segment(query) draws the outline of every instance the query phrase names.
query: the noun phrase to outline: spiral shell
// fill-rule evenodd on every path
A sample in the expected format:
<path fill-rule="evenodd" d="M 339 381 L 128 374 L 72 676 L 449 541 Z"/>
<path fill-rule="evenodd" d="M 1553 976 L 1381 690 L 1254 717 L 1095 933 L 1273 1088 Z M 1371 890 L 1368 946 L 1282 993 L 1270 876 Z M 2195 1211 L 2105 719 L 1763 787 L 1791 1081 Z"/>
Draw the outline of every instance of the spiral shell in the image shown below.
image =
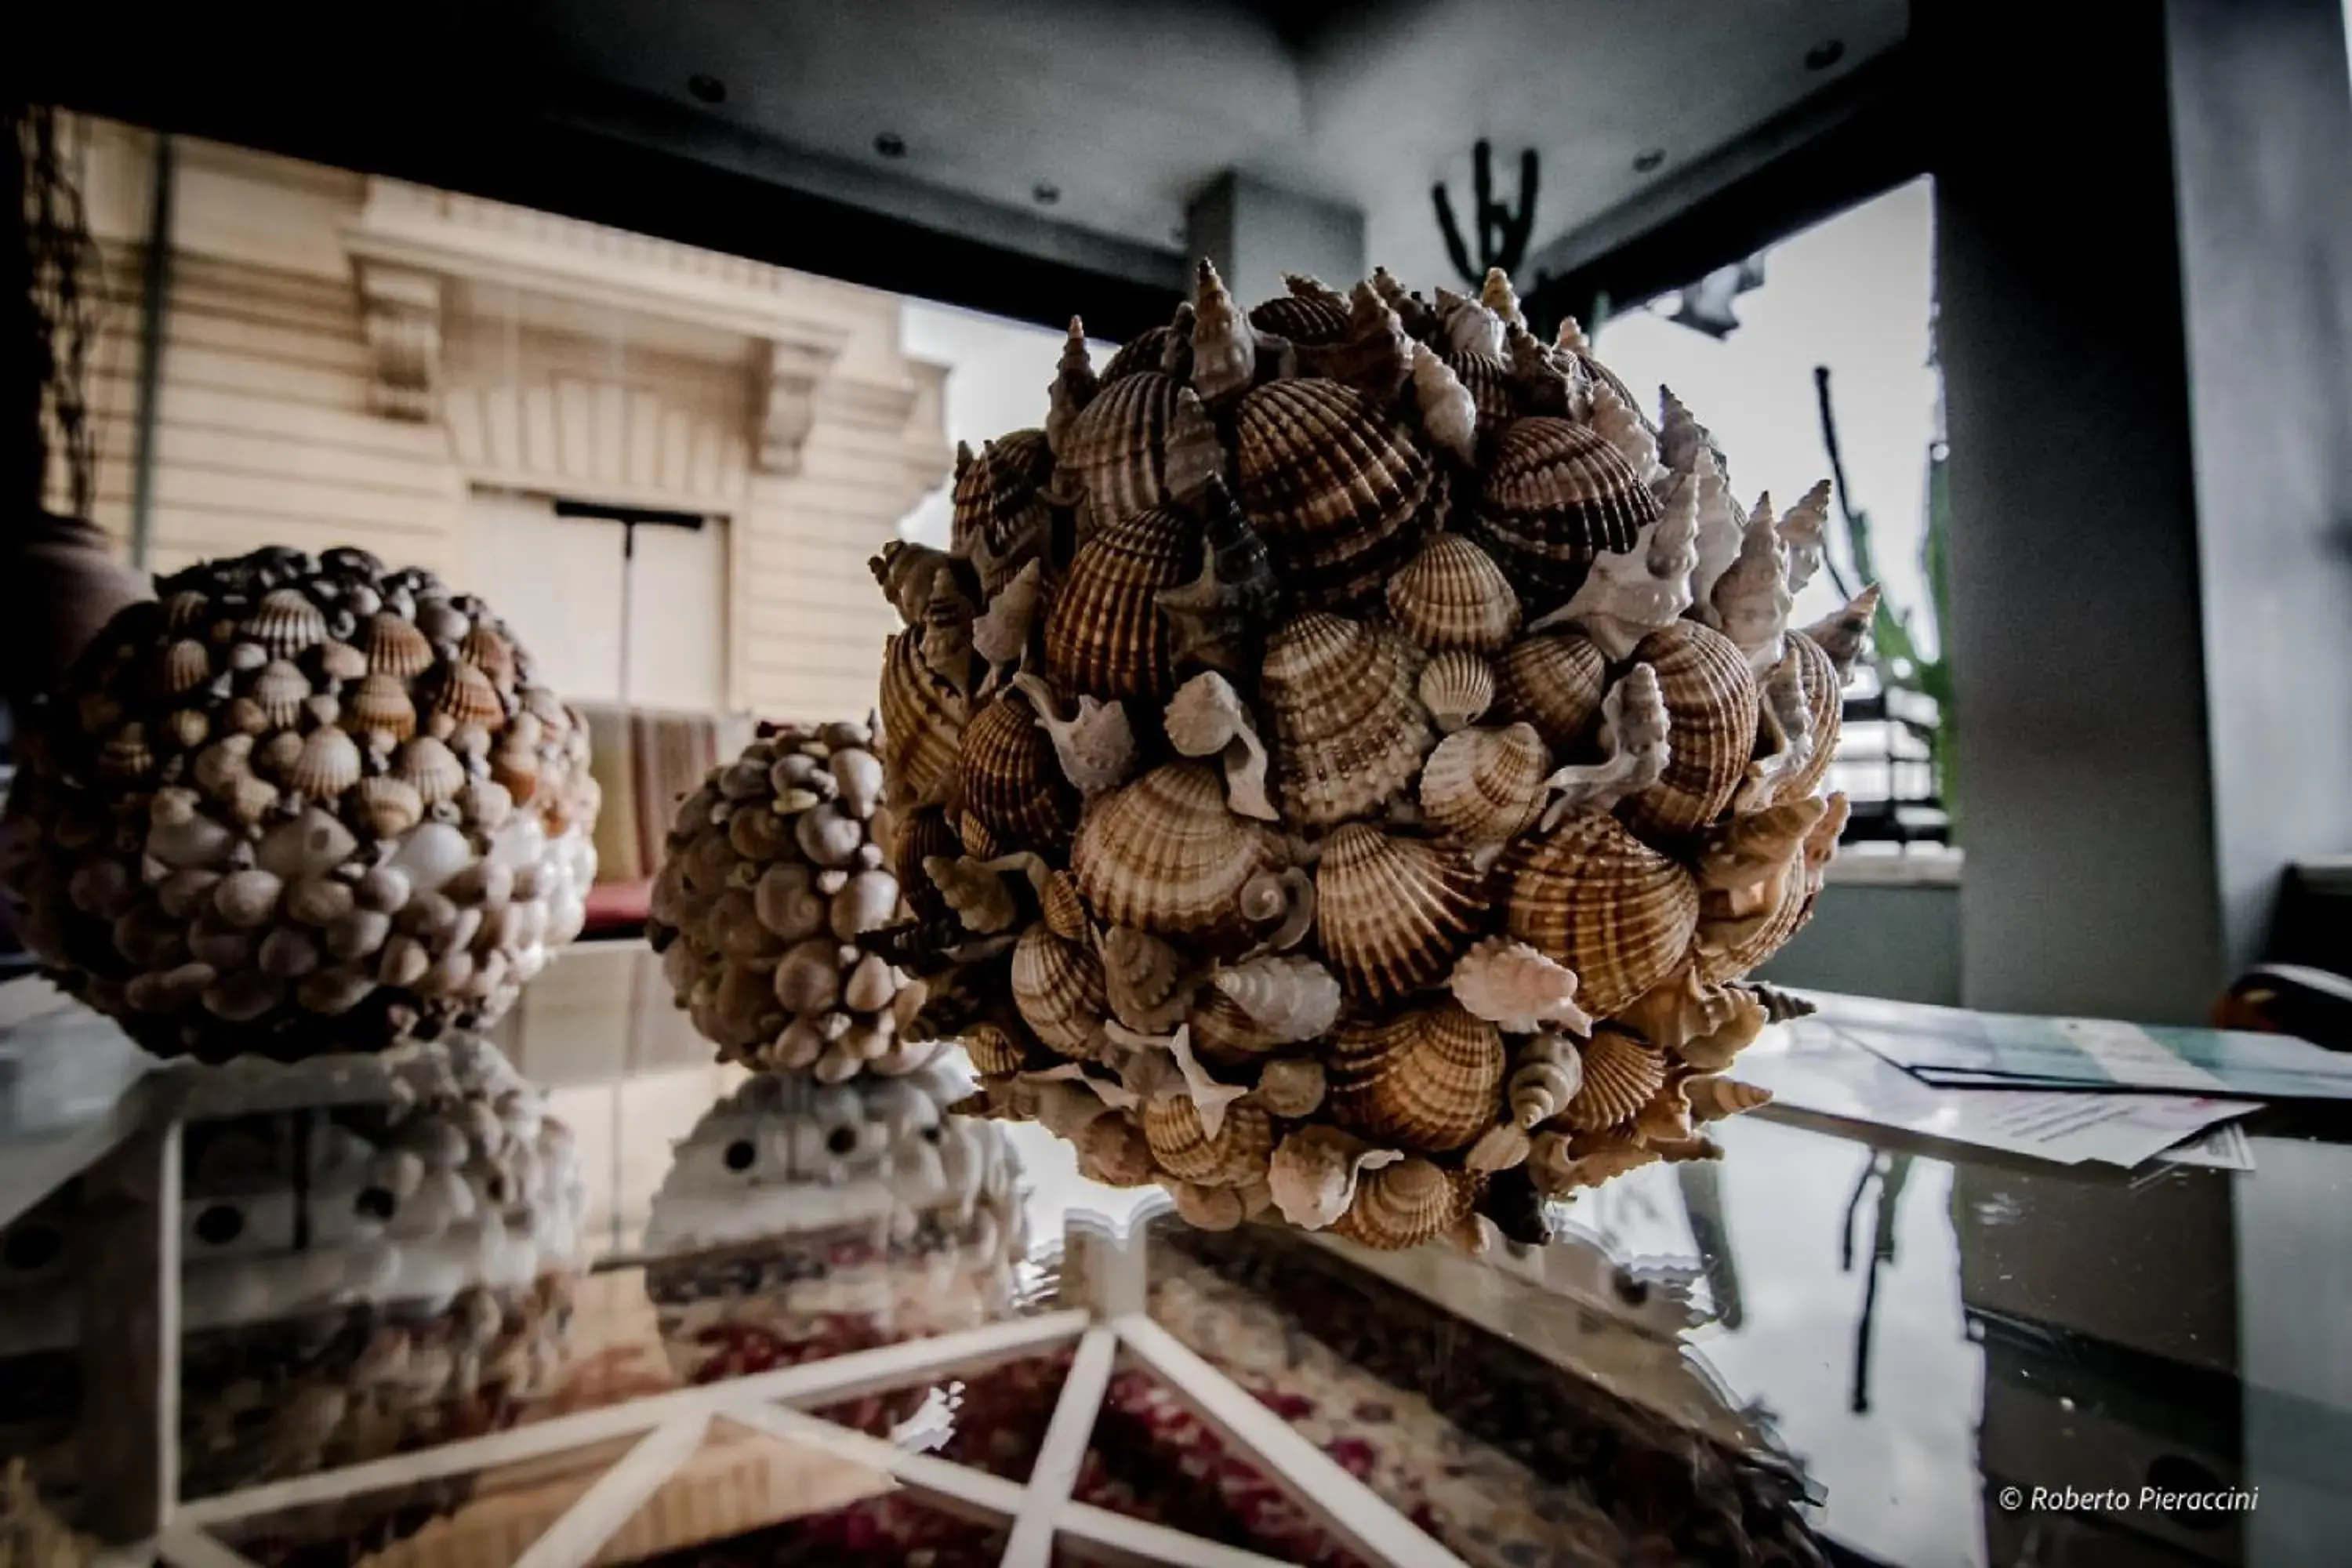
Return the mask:
<path fill-rule="evenodd" d="M 1241 925 L 1239 894 L 1254 876 L 1276 865 L 1277 848 L 1268 833 L 1227 808 L 1223 779 L 1213 765 L 1189 762 L 1164 764 L 1098 800 L 1089 808 L 1072 846 L 1070 868 L 1089 907 L 1105 922 L 1163 935 L 1210 938 L 1236 933 Z"/>
<path fill-rule="evenodd" d="M 1418 792 L 1427 825 L 1449 837 L 1470 844 L 1498 843 L 1514 837 L 1531 824 L 1541 808 L 1549 762 L 1542 741 L 1533 727 L 1521 721 L 1498 729 L 1465 728 L 1442 740 L 1424 764 Z"/>
<path fill-rule="evenodd" d="M 1439 731 L 1451 735 L 1484 714 L 1493 703 L 1496 687 L 1493 668 L 1484 657 L 1461 649 L 1450 649 L 1435 655 L 1423 668 L 1417 683 L 1417 692 Z"/>
<path fill-rule="evenodd" d="M 1680 1090 L 1695 1120 L 1702 1123 L 1748 1112 L 1771 1101 L 1771 1090 L 1717 1075 L 1705 1075 L 1684 1080 Z"/>
<path fill-rule="evenodd" d="M 1175 406 L 1178 384 L 1166 375 L 1149 370 L 1106 379 L 1097 394 L 1075 419 L 1058 457 L 1059 467 L 1082 487 L 1097 528 L 1166 502 L 1166 442 Z"/>
<path fill-rule="evenodd" d="M 1351 994 L 1375 999 L 1395 998 L 1442 978 L 1475 934 L 1485 911 L 1486 879 L 1461 852 L 1442 844 L 1394 837 L 1366 824 L 1343 826 L 1326 844 L 1315 875 L 1319 942 Z"/>
<path fill-rule="evenodd" d="M 1502 863 L 1508 933 L 1575 972 L 1580 980 L 1580 1005 L 1596 1016 L 1613 1015 L 1665 979 L 1684 959 L 1697 927 L 1700 901 L 1697 886 L 1688 870 L 1638 840 L 1614 819 L 1596 812 L 1572 814 L 1547 840 L 1519 842 Z"/>
<path fill-rule="evenodd" d="M 1287 621 L 1268 642 L 1261 686 L 1262 705 L 1271 720 L 1276 784 L 1288 819 L 1307 827 L 1326 826 L 1373 810 L 1411 783 L 1433 737 L 1415 690 L 1416 677 L 1410 648 L 1392 635 L 1336 615 L 1313 611 Z"/>
<path fill-rule="evenodd" d="M 1428 1152 L 1441 1152 L 1465 1145 L 1498 1119 L 1507 1057 L 1499 1030 L 1449 1002 L 1412 1011 L 1382 1023 L 1344 1023 L 1333 1036 L 1328 1068 L 1330 1104 L 1339 1123 L 1372 1140 Z"/>
<path fill-rule="evenodd" d="M 1622 804 L 1622 816 L 1637 832 L 1663 839 L 1691 834 L 1713 822 L 1728 805 L 1753 753 L 1759 720 L 1759 693 L 1743 655 L 1727 637 L 1692 621 L 1679 621 L 1642 639 L 1634 656 L 1654 668 L 1668 717 L 1669 752 L 1663 776 Z"/>
<path fill-rule="evenodd" d="M 1407 559 L 1415 541 L 1417 522 L 1435 480 L 1435 466 L 1401 420 L 1353 388 L 1328 380 L 1306 378 L 1268 382 L 1244 395 L 1234 416 L 1237 499 L 1293 589 L 1309 603 L 1344 608 L 1378 596 L 1387 576 Z"/>
<path fill-rule="evenodd" d="M 903 631 L 891 637 L 886 648 L 878 700 L 885 765 L 895 783 L 915 804 L 934 805 L 944 799 L 954 773 L 966 711 L 963 697 L 929 670 L 921 658 L 916 636 Z"/>
<path fill-rule="evenodd" d="M 263 647 L 272 658 L 290 659 L 327 638 L 328 629 L 323 613 L 299 589 L 281 588 L 266 593 L 239 629 L 242 636 Z"/>
<path fill-rule="evenodd" d="M 1274 1148 L 1273 1125 L 1263 1108 L 1242 1101 L 1225 1106 L 1215 1135 L 1205 1132 L 1193 1099 L 1172 1095 L 1147 1102 L 1140 1119 L 1146 1141 L 1159 1167 L 1171 1176 L 1205 1186 L 1239 1186 L 1265 1180 Z"/>
<path fill-rule="evenodd" d="M 1064 775 L 1049 735 L 1035 721 L 1034 710 L 1024 699 L 1009 694 L 997 697 L 977 713 L 963 731 L 958 753 L 958 782 L 963 809 L 980 821 L 1005 846 L 1034 848 L 1056 847 L 1066 840 L 1077 822 L 1081 797 Z"/>
<path fill-rule="evenodd" d="M 1811 796 L 1820 786 L 1833 758 L 1842 726 L 1843 685 L 1832 655 L 1806 632 L 1792 631 L 1788 634 L 1789 657 L 1795 661 L 1799 686 L 1811 721 L 1812 749 L 1805 763 L 1787 775 L 1777 785 L 1772 799 L 1782 802 Z"/>
<path fill-rule="evenodd" d="M 1410 1159 L 1366 1172 L 1360 1177 L 1353 1201 L 1330 1228 L 1336 1234 L 1372 1248 L 1393 1249 L 1415 1247 L 1446 1234 L 1472 1213 L 1484 1184 L 1476 1173 L 1446 1169 L 1427 1160 Z"/>
<path fill-rule="evenodd" d="M 1583 1057 L 1574 1045 L 1557 1036 L 1543 1036 L 1531 1042 L 1511 1071 L 1506 1091 L 1513 1121 L 1520 1129 L 1532 1130 L 1564 1111 L 1580 1092 L 1583 1082 Z"/>
<path fill-rule="evenodd" d="M 1199 526 L 1175 511 L 1155 507 L 1099 525 L 1078 548 L 1046 616 L 1044 643 L 1046 673 L 1057 689 L 1066 694 L 1163 701 L 1175 688 L 1170 648 L 1170 625 L 1158 602 L 1160 594 L 1186 581 L 1188 562 L 1199 559 Z"/>
<path fill-rule="evenodd" d="M 1574 1096 L 1559 1114 L 1559 1120 L 1575 1131 L 1595 1132 L 1627 1123 L 1638 1115 L 1664 1085 L 1666 1057 L 1630 1033 L 1603 1025 L 1582 1049 L 1582 1079 Z"/>
<path fill-rule="evenodd" d="M 1543 631 L 1512 644 L 1496 659 L 1497 694 L 1490 717 L 1499 721 L 1522 721 L 1532 724 L 1547 746 L 1559 751 L 1572 750 L 1589 738 L 1599 721 L 1607 688 L 1607 660 L 1600 648 L 1579 631 Z"/>
<path fill-rule="evenodd" d="M 1575 591 L 1593 557 L 1601 551 L 1631 551 L 1639 530 L 1660 516 L 1660 503 L 1622 456 L 1597 432 L 1562 418 L 1539 416 L 1517 419 L 1501 430 L 1492 443 L 1475 512 L 1475 534 L 1525 595 L 1559 599 Z"/>
<path fill-rule="evenodd" d="M 1386 601 L 1391 620 L 1414 643 L 1433 653 L 1451 648 L 1492 655 L 1507 646 L 1517 632 L 1521 618 L 1520 602 L 1502 571 L 1480 546 L 1461 533 L 1437 532 L 1426 538 L 1414 556 L 1387 582 Z"/>
<path fill-rule="evenodd" d="M 365 676 L 343 703 L 339 721 L 356 733 L 382 733 L 395 741 L 404 740 L 415 733 L 418 716 L 404 679 L 388 671 L 379 669 Z"/>
<path fill-rule="evenodd" d="M 1210 978 L 1212 986 L 1236 1007 L 1273 1045 L 1309 1041 L 1327 1032 L 1336 1021 L 1341 1004 L 1341 987 L 1328 970 L 1307 958 L 1265 954 L 1218 971 Z"/>
<path fill-rule="evenodd" d="M 1013 951 L 1010 988 L 1017 1009 L 1041 1042 L 1063 1055 L 1085 1059 L 1096 1056 L 1101 1047 L 1103 1021 L 1108 1011 L 1102 963 L 1089 948 L 1054 934 L 1040 922 L 1025 931 Z"/>

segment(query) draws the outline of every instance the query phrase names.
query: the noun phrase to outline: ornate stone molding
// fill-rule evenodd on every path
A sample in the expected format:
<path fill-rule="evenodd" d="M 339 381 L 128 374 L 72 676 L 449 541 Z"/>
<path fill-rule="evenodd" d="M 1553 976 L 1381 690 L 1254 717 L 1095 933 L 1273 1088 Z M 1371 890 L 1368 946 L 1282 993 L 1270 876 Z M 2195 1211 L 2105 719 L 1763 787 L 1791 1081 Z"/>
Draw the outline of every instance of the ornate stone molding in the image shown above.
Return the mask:
<path fill-rule="evenodd" d="M 365 331 L 373 359 L 371 406 L 377 415 L 421 423 L 435 417 L 442 348 L 442 279 L 434 273 L 408 268 L 363 262 L 358 269 Z"/>
<path fill-rule="evenodd" d="M 757 466 L 763 470 L 785 477 L 796 475 L 801 468 L 802 448 L 816 417 L 819 394 L 838 348 L 802 341 L 772 341 L 764 345 L 763 376 L 758 390 Z"/>

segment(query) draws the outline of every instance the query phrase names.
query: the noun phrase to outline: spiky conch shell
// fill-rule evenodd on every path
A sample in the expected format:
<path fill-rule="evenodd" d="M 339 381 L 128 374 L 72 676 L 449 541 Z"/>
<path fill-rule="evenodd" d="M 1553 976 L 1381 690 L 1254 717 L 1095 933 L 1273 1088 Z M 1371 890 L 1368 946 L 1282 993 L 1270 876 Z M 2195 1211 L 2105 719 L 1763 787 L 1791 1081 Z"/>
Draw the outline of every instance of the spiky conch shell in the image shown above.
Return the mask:
<path fill-rule="evenodd" d="M 1556 1120 L 1579 1131 L 1597 1132 L 1630 1122 L 1659 1093 L 1666 1079 L 1666 1056 L 1631 1034 L 1604 1025 L 1597 1028 L 1582 1052 L 1583 1068 L 1580 1086 Z"/>
<path fill-rule="evenodd" d="M 1486 879 L 1459 850 L 1442 844 L 1394 837 L 1364 823 L 1349 823 L 1326 842 L 1315 876 L 1318 942 L 1350 994 L 1377 1001 L 1392 1000 L 1442 978 L 1476 933 L 1486 912 Z"/>
<path fill-rule="evenodd" d="M 1078 548 L 1047 612 L 1044 642 L 1046 673 L 1061 694 L 1162 702 L 1175 689 L 1168 618 L 1158 602 L 1160 594 L 1183 584 L 1199 556 L 1201 529 L 1193 521 L 1168 509 L 1150 508 L 1099 525 Z"/>
<path fill-rule="evenodd" d="M 1546 744 L 1559 751 L 1571 751 L 1590 740 L 1598 725 L 1608 686 L 1607 660 L 1601 649 L 1580 631 L 1549 630 L 1520 638 L 1507 647 L 1496 660 L 1497 697 L 1487 716 L 1490 722 L 1525 721 L 1532 724 Z"/>
<path fill-rule="evenodd" d="M 1409 1159 L 1366 1172 L 1359 1179 L 1354 1198 L 1344 1214 L 1330 1227 L 1335 1234 L 1379 1250 L 1414 1247 L 1444 1236 L 1472 1213 L 1485 1183 L 1477 1173 L 1450 1169 L 1422 1159 Z"/>
<path fill-rule="evenodd" d="M 1392 633 L 1330 613 L 1312 612 L 1286 620 L 1269 640 L 1261 680 L 1260 709 L 1271 721 L 1275 782 L 1286 819 L 1305 827 L 1322 827 L 1369 812 L 1409 784 L 1434 737 L 1417 694 L 1414 652 Z"/>
<path fill-rule="evenodd" d="M 1204 1131 L 1196 1102 L 1187 1096 L 1171 1095 L 1150 1100 L 1142 1109 L 1140 1123 L 1154 1160 L 1162 1171 L 1181 1180 L 1209 1186 L 1236 1186 L 1265 1181 L 1274 1148 L 1273 1126 L 1264 1109 L 1242 1101 L 1225 1106 L 1215 1134 Z"/>
<path fill-rule="evenodd" d="M 1788 657 L 1795 661 L 1798 679 L 1812 725 L 1812 750 L 1805 763 L 1787 775 L 1776 785 L 1774 801 L 1789 801 L 1811 795 L 1819 789 L 1833 759 L 1842 727 L 1843 684 L 1832 658 L 1813 637 L 1801 630 L 1788 633 Z"/>
<path fill-rule="evenodd" d="M 1278 864 L 1278 846 L 1263 828 L 1229 810 L 1221 774 L 1208 763 L 1166 763 L 1095 801 L 1087 809 L 1072 847 L 1070 868 L 1089 908 L 1104 922 L 1157 934 L 1213 942 L 1245 935 L 1239 905 L 1241 892 L 1253 878 Z"/>
<path fill-rule="evenodd" d="M 1333 1036 L 1328 1058 L 1329 1104 L 1339 1124 L 1374 1142 L 1433 1154 L 1462 1147 L 1498 1120 L 1507 1058 L 1500 1031 L 1448 1001 L 1380 1022 L 1344 1022 Z"/>
<path fill-rule="evenodd" d="M 1683 963 L 1696 930 L 1700 910 L 1699 889 L 1688 870 L 1636 838 L 1613 818 L 1593 811 L 1571 814 L 1548 839 L 1517 841 L 1501 864 L 1507 931 L 1579 974 L 1580 1005 L 1597 1016 L 1614 1014 L 1662 983 Z"/>
<path fill-rule="evenodd" d="M 1692 834 L 1711 823 L 1727 809 L 1752 756 L 1759 720 L 1759 692 L 1745 658 L 1727 638 L 1693 621 L 1683 620 L 1642 639 L 1634 657 L 1654 668 L 1668 717 L 1669 753 L 1663 777 L 1622 804 L 1622 817 L 1638 833 L 1663 839 Z"/>
<path fill-rule="evenodd" d="M 1402 421 L 1354 389 L 1334 382 L 1310 379 L 1272 381 L 1244 395 L 1234 416 L 1237 499 L 1245 517 L 1264 540 L 1292 590 L 1312 602 L 1344 608 L 1377 599 L 1391 574 L 1410 555 L 1435 477 L 1435 466 Z"/>

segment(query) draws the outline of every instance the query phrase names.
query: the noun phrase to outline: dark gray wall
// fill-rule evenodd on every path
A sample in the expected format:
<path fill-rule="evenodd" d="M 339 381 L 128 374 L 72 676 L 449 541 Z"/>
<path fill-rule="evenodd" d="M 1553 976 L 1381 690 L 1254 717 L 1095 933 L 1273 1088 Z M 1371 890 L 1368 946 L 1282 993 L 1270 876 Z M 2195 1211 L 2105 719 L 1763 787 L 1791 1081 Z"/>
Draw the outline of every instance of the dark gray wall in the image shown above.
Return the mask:
<path fill-rule="evenodd" d="M 1286 292 L 1281 276 L 1286 271 L 1313 275 L 1343 290 L 1367 273 L 1364 214 L 1355 207 L 1282 189 L 1253 177 L 1229 171 L 1209 185 L 1187 208 L 1187 238 L 1192 256 L 1211 259 L 1235 297 L 1246 306 Z"/>
<path fill-rule="evenodd" d="M 1760 978 L 1792 987 L 1952 1006 L 1961 1005 L 1960 899 L 1957 884 L 1904 885 L 1832 882 L 1822 890 L 1811 922 L 1758 973 Z"/>

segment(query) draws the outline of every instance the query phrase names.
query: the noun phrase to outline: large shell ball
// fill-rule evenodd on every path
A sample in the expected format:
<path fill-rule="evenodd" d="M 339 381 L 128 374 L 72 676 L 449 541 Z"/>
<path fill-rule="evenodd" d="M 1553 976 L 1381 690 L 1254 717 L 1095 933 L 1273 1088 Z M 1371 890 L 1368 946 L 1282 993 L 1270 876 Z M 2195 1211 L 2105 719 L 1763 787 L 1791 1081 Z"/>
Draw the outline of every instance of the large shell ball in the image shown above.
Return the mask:
<path fill-rule="evenodd" d="M 1812 914 L 1843 812 L 1823 796 L 1844 683 L 1874 606 L 1865 597 L 1810 631 L 1787 624 L 1794 577 L 1818 559 L 1815 511 L 1735 504 L 1721 448 L 1671 395 L 1653 422 L 1572 325 L 1539 342 L 1499 272 L 1475 296 L 1411 294 L 1382 270 L 1347 291 L 1294 276 L 1286 298 L 1244 309 L 1206 262 L 1184 307 L 1097 369 L 1074 322 L 1038 429 L 1011 434 L 959 468 L 952 549 L 891 543 L 874 565 L 904 625 L 887 647 L 877 706 L 903 916 L 841 949 L 805 867 L 763 873 L 754 895 L 769 935 L 706 939 L 727 963 L 768 965 L 774 984 L 714 980 L 674 947 L 671 970 L 711 1026 L 761 1034 L 791 1012 L 792 1060 L 817 1052 L 887 962 L 920 977 L 903 1032 L 961 1037 L 989 1117 L 1034 1121 L 1072 1143 L 1089 1179 L 1168 1187 L 1188 1222 L 1220 1228 L 1270 1215 L 1377 1247 L 1544 1238 L 1544 1205 L 1653 1161 L 1716 1158 L 1700 1123 L 1764 1098 L 1717 1075 L 1787 1005 L 1745 979 Z M 737 898 L 728 861 L 688 848 L 672 892 L 723 925 Z M 690 811 L 738 809 L 707 790 Z"/>
<path fill-rule="evenodd" d="M 538 678 L 533 658 L 490 607 L 421 568 L 390 569 L 365 551 L 269 549 L 199 563 L 159 581 L 159 600 L 130 606 L 100 634 L 30 723 L 8 811 L 17 844 L 5 878 L 26 907 L 26 941 L 63 985 L 120 1021 L 150 1051 L 217 1060 L 249 1052 L 284 1058 L 382 1048 L 400 1037 L 489 1025 L 583 924 L 596 863 L 591 836 L 599 804 L 584 722 Z"/>
<path fill-rule="evenodd" d="M 647 932 L 679 1005 L 724 1059 L 757 1068 L 807 1072 L 832 1083 L 869 1072 L 899 1076 L 929 1066 L 946 1047 L 898 1038 L 898 1015 L 909 982 L 897 967 L 857 943 L 906 914 L 895 851 L 950 849 L 952 836 L 925 838 L 926 824 L 944 825 L 937 812 L 918 812 L 892 830 L 892 814 L 875 809 L 879 774 L 876 736 L 862 723 L 817 726 L 769 726 L 738 756 L 719 765 L 677 806 L 654 887 Z M 1003 795 L 1009 810 L 1026 798 L 1008 784 Z M 895 831 L 899 844 L 878 841 L 881 829 Z"/>

